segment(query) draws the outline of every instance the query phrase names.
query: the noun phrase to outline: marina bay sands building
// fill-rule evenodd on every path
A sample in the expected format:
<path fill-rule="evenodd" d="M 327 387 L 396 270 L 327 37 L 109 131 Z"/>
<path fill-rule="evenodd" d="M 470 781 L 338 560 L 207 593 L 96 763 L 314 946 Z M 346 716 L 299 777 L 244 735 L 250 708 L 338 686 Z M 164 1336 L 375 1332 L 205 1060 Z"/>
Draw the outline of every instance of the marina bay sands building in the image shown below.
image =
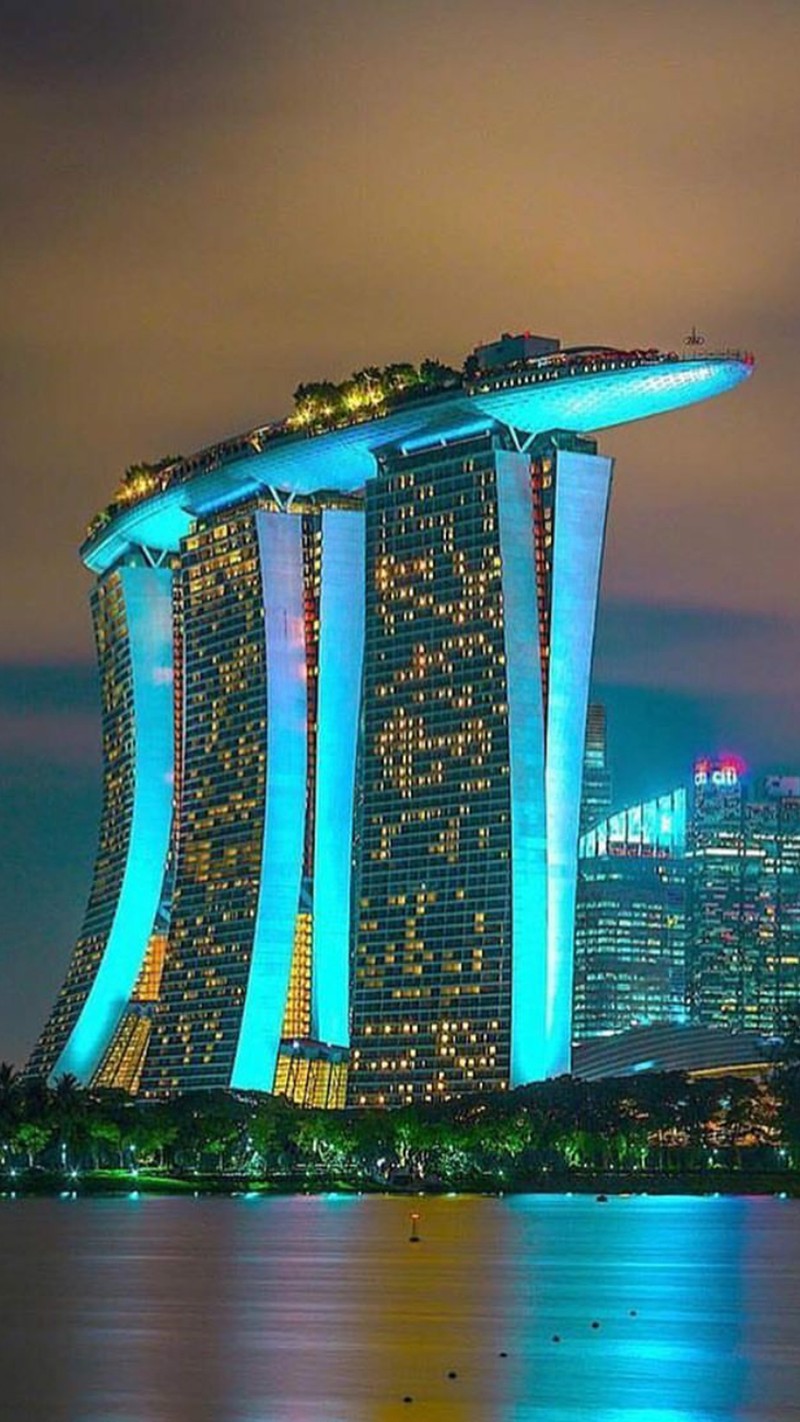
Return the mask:
<path fill-rule="evenodd" d="M 394 1104 L 511 1087 L 570 1069 L 575 889 L 586 710 L 612 464 L 593 439 L 604 428 L 668 411 L 731 389 L 750 374 L 751 360 L 738 354 L 692 357 L 596 348 L 561 350 L 557 342 L 525 335 L 476 349 L 460 373 L 434 363 L 365 371 L 344 386 L 301 386 L 293 415 L 187 458 L 131 468 L 114 500 L 92 523 L 81 555 L 96 579 L 92 597 L 103 709 L 104 797 L 97 861 L 85 919 L 64 983 L 27 1070 L 156 1096 L 211 1087 L 280 1092 L 321 1104 Z"/>

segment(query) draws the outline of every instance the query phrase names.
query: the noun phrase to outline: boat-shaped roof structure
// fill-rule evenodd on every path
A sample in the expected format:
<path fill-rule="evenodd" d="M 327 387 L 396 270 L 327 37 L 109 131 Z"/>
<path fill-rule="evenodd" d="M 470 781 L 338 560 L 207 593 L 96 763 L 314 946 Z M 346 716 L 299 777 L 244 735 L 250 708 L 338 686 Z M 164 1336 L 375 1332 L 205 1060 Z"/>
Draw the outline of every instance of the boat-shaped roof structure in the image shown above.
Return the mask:
<path fill-rule="evenodd" d="M 553 429 L 591 433 L 686 406 L 730 390 L 751 375 L 753 357 L 739 352 L 691 356 L 584 348 L 458 381 L 440 394 L 416 394 L 332 428 L 309 433 L 292 427 L 291 420 L 255 429 L 168 465 L 148 470 L 93 521 L 81 552 L 85 565 L 99 575 L 136 547 L 160 554 L 175 550 L 195 519 L 270 491 L 283 495 L 354 494 L 377 473 L 377 456 L 386 448 L 412 449 L 497 426 L 511 428 L 526 437 Z"/>

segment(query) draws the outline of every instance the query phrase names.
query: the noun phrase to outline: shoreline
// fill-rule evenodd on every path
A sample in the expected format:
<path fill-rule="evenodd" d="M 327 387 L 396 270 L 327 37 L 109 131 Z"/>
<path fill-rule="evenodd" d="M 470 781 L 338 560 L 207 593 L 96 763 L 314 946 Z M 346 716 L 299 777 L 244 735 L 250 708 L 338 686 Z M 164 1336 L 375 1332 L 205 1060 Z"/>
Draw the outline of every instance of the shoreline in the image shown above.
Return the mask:
<path fill-rule="evenodd" d="M 512 1181 L 477 1178 L 454 1182 L 426 1181 L 399 1184 L 388 1181 L 348 1180 L 332 1176 L 309 1179 L 299 1176 L 262 1179 L 223 1173 L 206 1173 L 171 1175 L 147 1172 L 97 1171 L 56 1173 L 26 1170 L 0 1176 L 0 1199 L 39 1198 L 131 1198 L 145 1195 L 166 1198 L 274 1198 L 304 1195 L 330 1195 L 402 1197 L 544 1195 L 582 1195 L 608 1198 L 638 1196 L 753 1196 L 800 1199 L 800 1172 L 738 1171 L 717 1168 L 709 1171 L 662 1174 L 643 1172 L 550 1172 Z"/>

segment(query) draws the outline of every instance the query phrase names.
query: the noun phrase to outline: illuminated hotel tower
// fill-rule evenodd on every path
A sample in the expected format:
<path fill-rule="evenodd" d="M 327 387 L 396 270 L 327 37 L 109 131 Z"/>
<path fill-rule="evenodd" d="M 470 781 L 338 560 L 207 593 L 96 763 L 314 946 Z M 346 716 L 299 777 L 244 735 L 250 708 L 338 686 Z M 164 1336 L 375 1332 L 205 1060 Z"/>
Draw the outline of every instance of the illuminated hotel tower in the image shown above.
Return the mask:
<path fill-rule="evenodd" d="M 611 465 L 589 441 L 563 436 L 542 437 L 522 452 L 505 432 L 488 431 L 430 451 L 390 454 L 367 491 L 367 589 L 361 861 L 353 993 L 352 1095 L 355 1102 L 394 1101 L 533 1080 L 569 1070 L 576 856 L 587 699 Z"/>
<path fill-rule="evenodd" d="M 116 566 L 101 579 L 94 600 L 104 708 L 105 796 L 97 869 L 86 920 L 61 994 L 32 1060 L 31 1070 L 156 1094 L 214 1086 L 272 1090 L 280 1040 L 318 1036 L 328 1043 L 346 1042 L 351 849 L 340 827 L 352 821 L 364 606 L 352 588 L 352 570 L 363 560 L 363 518 L 358 500 L 341 495 L 322 504 L 303 498 L 281 508 L 271 499 L 195 521 L 171 568 Z"/>
<path fill-rule="evenodd" d="M 328 1104 L 342 1101 L 348 1047 L 351 1101 L 393 1102 L 522 1083 L 569 1069 L 576 853 L 588 687 L 611 467 L 585 433 L 668 410 L 729 389 L 750 374 L 751 360 L 732 354 L 691 358 L 590 348 L 560 352 L 556 343 L 519 336 L 477 350 L 462 375 L 430 363 L 412 387 L 355 382 L 300 403 L 294 416 L 184 459 L 135 468 L 90 530 L 81 555 L 97 578 L 93 602 L 103 708 L 104 798 L 98 855 L 86 917 L 65 981 L 27 1070 L 156 1095 L 209 1087 L 289 1091 Z"/>

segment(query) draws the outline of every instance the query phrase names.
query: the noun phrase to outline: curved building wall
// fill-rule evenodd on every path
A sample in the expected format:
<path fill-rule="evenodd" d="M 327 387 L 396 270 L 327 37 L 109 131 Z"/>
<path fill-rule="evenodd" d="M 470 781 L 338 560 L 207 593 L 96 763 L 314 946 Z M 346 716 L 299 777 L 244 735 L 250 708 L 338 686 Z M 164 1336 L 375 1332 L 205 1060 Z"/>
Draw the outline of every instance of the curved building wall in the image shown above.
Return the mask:
<path fill-rule="evenodd" d="M 266 665 L 267 759 L 263 830 L 258 899 L 248 977 L 230 1085 L 242 1089 L 270 1091 L 273 1086 L 292 959 L 295 924 L 300 905 L 304 843 L 304 818 L 306 807 L 308 705 L 304 621 L 302 522 L 301 517 L 261 512 L 255 515 L 261 568 Z"/>
<path fill-rule="evenodd" d="M 511 891 L 514 954 L 511 981 L 511 1045 L 509 1080 L 514 1083 L 539 1079 L 543 1074 L 545 1039 L 543 1012 L 547 986 L 547 832 L 544 787 L 545 759 L 545 712 L 549 650 L 548 557 L 538 538 L 537 516 L 538 491 L 532 478 L 531 459 L 518 452 L 497 451 L 497 502 L 505 660 L 507 685 L 511 827 Z"/>
<path fill-rule="evenodd" d="M 266 658 L 259 550 L 255 515 L 250 512 L 199 525 L 184 543 L 179 574 L 183 615 L 183 744 L 176 875 L 165 971 L 141 1088 L 147 1093 L 229 1085 L 247 986 L 259 892 L 266 783 Z"/>
<path fill-rule="evenodd" d="M 349 1043 L 349 964 L 353 846 L 351 830 L 354 821 L 356 761 L 360 724 L 364 639 L 364 511 L 333 509 L 322 514 L 322 560 L 318 650 L 318 723 L 314 813 L 313 1034 L 324 1042 L 343 1046 Z"/>
<path fill-rule="evenodd" d="M 104 785 L 102 818 L 93 882 L 83 926 L 63 986 L 27 1069 L 30 1075 L 53 1076 L 72 1072 L 82 1083 L 89 1083 L 125 1010 L 143 962 L 161 897 L 172 814 L 172 576 L 169 570 L 141 566 L 116 569 L 98 582 L 91 598 L 101 685 Z"/>
<path fill-rule="evenodd" d="M 163 980 L 140 1087 L 146 1095 L 216 1087 L 272 1091 L 282 1035 L 323 1028 L 347 1036 L 347 955 L 351 874 L 350 845 L 361 670 L 359 628 L 363 621 L 357 569 L 343 567 L 358 550 L 363 515 L 356 507 L 329 508 L 307 502 L 286 506 L 277 501 L 231 510 L 200 522 L 182 545 L 176 604 L 180 609 L 181 744 L 174 890 Z M 324 606 L 331 623 L 327 638 L 321 638 L 319 610 Z M 331 876 L 333 838 L 340 872 Z"/>
<path fill-rule="evenodd" d="M 584 745 L 596 615 L 613 461 L 605 457 L 566 449 L 557 456 L 554 524 L 545 790 L 547 810 L 548 917 L 544 1076 L 555 1076 L 570 1071 L 574 932 L 577 877 L 577 858 Z"/>

